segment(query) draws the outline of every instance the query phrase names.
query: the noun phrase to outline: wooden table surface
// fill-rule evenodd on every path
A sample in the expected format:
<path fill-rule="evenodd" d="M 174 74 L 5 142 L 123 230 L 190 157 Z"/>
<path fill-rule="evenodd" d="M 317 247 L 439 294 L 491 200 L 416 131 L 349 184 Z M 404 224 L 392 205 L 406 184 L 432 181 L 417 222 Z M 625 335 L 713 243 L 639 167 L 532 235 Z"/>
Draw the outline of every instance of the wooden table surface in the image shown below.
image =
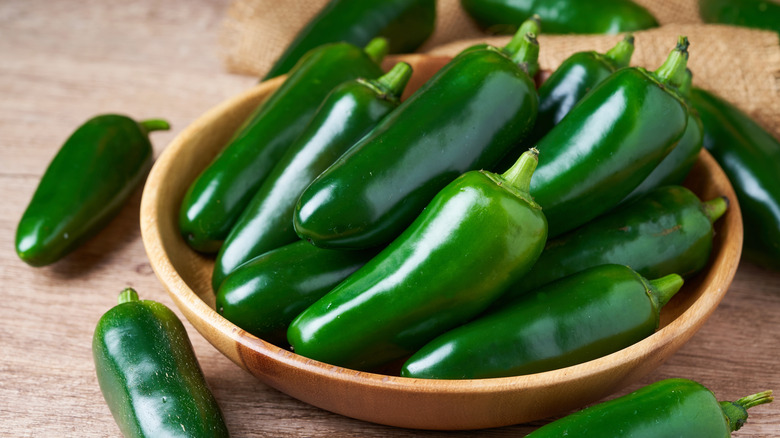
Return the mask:
<path fill-rule="evenodd" d="M 136 288 L 144 298 L 160 301 L 179 313 L 151 270 L 141 240 L 139 228 L 140 191 L 105 230 L 72 255 L 50 267 L 32 268 L 19 261 L 13 250 L 16 225 L 48 163 L 69 134 L 82 122 L 99 113 L 120 112 L 139 118 L 165 117 L 172 123 L 172 130 L 151 135 L 158 156 L 174 136 L 207 109 L 255 84 L 256 78 L 226 74 L 221 62 L 217 37 L 229 0 L 189 0 L 108 2 L 95 0 L 5 0 L 0 3 L 0 194 L 0 277 L 3 299 L 0 308 L 0 435 L 20 437 L 98 437 L 120 435 L 98 388 L 91 353 L 91 335 L 100 316 L 116 303 L 117 293 L 127 285 Z M 780 275 L 743 262 L 731 287 L 720 307 L 695 337 L 659 369 L 620 394 L 663 378 L 682 377 L 697 380 L 712 389 L 720 399 L 733 399 L 766 389 L 780 390 Z M 266 386 L 225 358 L 185 322 L 206 377 L 223 409 L 230 431 L 237 437 L 293 436 L 522 436 L 533 429 L 534 424 L 479 431 L 452 433 L 395 429 L 346 418 L 303 403 Z M 752 408 L 748 426 L 733 436 L 746 437 L 780 436 L 780 403 Z"/>

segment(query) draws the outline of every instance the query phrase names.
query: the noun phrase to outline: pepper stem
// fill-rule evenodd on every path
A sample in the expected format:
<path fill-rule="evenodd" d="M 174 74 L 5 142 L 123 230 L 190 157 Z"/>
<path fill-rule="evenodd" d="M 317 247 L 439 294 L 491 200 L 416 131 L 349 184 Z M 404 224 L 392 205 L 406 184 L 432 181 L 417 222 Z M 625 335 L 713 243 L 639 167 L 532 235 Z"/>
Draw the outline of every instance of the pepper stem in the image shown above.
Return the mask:
<path fill-rule="evenodd" d="M 388 40 L 383 37 L 377 37 L 373 39 L 365 46 L 364 51 L 372 60 L 378 64 L 380 64 L 389 51 L 389 47 Z"/>
<path fill-rule="evenodd" d="M 163 130 L 169 130 L 170 126 L 168 122 L 164 120 L 160 119 L 150 119 L 139 122 L 139 124 L 145 131 L 147 133 L 154 131 Z"/>
<path fill-rule="evenodd" d="M 402 94 L 413 72 L 411 66 L 405 62 L 398 62 L 385 74 L 379 78 L 372 82 L 385 93 L 386 93 L 397 98 Z"/>
<path fill-rule="evenodd" d="M 657 301 L 658 303 L 658 307 L 661 308 L 666 305 L 669 301 L 681 288 L 684 282 L 683 278 L 677 274 L 669 274 L 669 275 L 653 280 L 649 280 L 650 287 L 650 291 Z"/>
<path fill-rule="evenodd" d="M 538 58 L 539 52 L 539 46 L 537 38 L 541 30 L 541 25 L 539 15 L 534 15 L 524 22 L 507 45 L 501 50 L 505 53 L 516 63 L 525 69 L 529 76 L 534 76 L 539 70 Z"/>
<path fill-rule="evenodd" d="M 629 64 L 635 48 L 634 41 L 634 35 L 630 33 L 625 35 L 624 39 L 616 44 L 615 46 L 605 53 L 605 57 L 612 61 L 618 69 L 620 68 L 627 67 Z"/>
<path fill-rule="evenodd" d="M 769 403 L 773 401 L 772 391 L 768 390 L 759 393 L 744 397 L 734 402 L 720 402 L 721 408 L 732 432 L 738 430 L 747 422 L 748 416 L 747 410 L 758 405 Z"/>
<path fill-rule="evenodd" d="M 520 192 L 528 193 L 530 189 L 531 178 L 537 166 L 539 151 L 534 147 L 523 153 L 515 163 L 505 172 L 501 176 L 506 182 Z"/>
<path fill-rule="evenodd" d="M 118 300 L 118 304 L 122 304 L 128 302 L 134 301 L 138 301 L 139 297 L 136 291 L 132 288 L 125 288 L 119 295 Z"/>
<path fill-rule="evenodd" d="M 713 223 L 725 214 L 728 208 L 730 203 L 727 197 L 723 196 L 702 203 L 703 211 L 706 217 Z"/>
<path fill-rule="evenodd" d="M 655 75 L 661 83 L 677 88 L 683 83 L 689 55 L 688 51 L 689 43 L 687 36 L 680 36 L 677 45 L 672 51 L 664 63 L 655 71 Z"/>

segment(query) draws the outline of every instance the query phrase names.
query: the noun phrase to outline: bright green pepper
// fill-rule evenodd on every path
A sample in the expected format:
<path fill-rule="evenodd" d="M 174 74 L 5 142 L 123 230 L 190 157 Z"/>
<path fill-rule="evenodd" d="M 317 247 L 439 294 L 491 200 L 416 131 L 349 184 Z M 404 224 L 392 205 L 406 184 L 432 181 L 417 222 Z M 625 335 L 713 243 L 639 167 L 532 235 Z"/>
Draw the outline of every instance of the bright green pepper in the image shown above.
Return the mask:
<path fill-rule="evenodd" d="M 16 252 L 21 259 L 32 266 L 44 266 L 55 262 L 74 250 L 104 227 L 119 211 L 133 192 L 144 180 L 152 164 L 153 150 L 147 134 L 152 131 L 169 129 L 168 123 L 162 120 L 150 120 L 139 122 L 125 116 L 109 114 L 94 117 L 78 128 L 66 141 L 48 167 L 18 225 L 16 233 Z"/>
<path fill-rule="evenodd" d="M 746 258 L 762 266 L 780 271 L 780 142 L 743 112 L 710 92 L 695 87 L 691 94 L 692 105 L 698 112 L 704 127 L 704 146 L 721 166 L 728 177 L 736 193 L 744 222 L 744 244 L 743 253 Z"/>
<path fill-rule="evenodd" d="M 97 325 L 93 338 L 92 350 L 99 385 L 112 414 L 124 437 L 227 437 L 229 433 L 216 400 L 208 387 L 184 326 L 172 311 L 160 303 L 146 300 L 140 301 L 136 292 L 128 288 L 119 295 L 118 304 L 103 315 Z"/>
<path fill-rule="evenodd" d="M 543 157 L 530 186 L 536 201 L 544 208 L 549 224 L 549 235 L 553 237 L 584 224 L 616 206 L 648 176 L 674 147 L 685 131 L 688 117 L 687 106 L 675 90 L 684 80 L 688 54 L 688 39 L 680 36 L 678 44 L 661 67 L 653 73 L 638 67 L 625 68 L 617 71 L 584 97 L 537 145 Z"/>
<path fill-rule="evenodd" d="M 383 72 L 377 63 L 386 51 L 387 43 L 383 40 L 374 40 L 363 50 L 346 43 L 336 43 L 321 46 L 309 52 L 298 63 L 281 86 L 255 109 L 212 163 L 200 174 L 187 191 L 180 207 L 179 226 L 182 234 L 189 245 L 197 251 L 208 253 L 216 253 L 233 226 L 275 164 L 310 122 L 324 99 L 335 87 L 346 81 L 361 77 L 371 79 L 381 76 Z"/>
<path fill-rule="evenodd" d="M 510 285 L 530 269 L 543 248 L 546 237 L 546 222 L 542 213 L 527 191 L 537 160 L 536 150 L 523 154 L 516 165 L 502 175 L 481 171 L 468 171 L 440 191 L 409 228 L 383 251 L 296 318 L 288 329 L 288 340 L 296 353 L 323 362 L 358 369 L 368 369 L 409 354 L 438 335 L 477 316 Z"/>
<path fill-rule="evenodd" d="M 503 49 L 489 47 L 469 48 L 457 56 L 351 149 L 314 181 L 301 195 L 293 218 L 297 234 L 318 246 L 347 249 L 357 249 L 384 245 L 399 235 L 417 216 L 438 191 L 466 171 L 491 167 L 532 128 L 536 115 L 538 100 L 533 81 L 521 65 L 533 64 L 538 55 L 538 44 L 533 36 L 519 34 Z"/>
<path fill-rule="evenodd" d="M 265 253 L 241 265 L 223 281 L 216 295 L 216 309 L 224 317 L 253 335 L 282 347 L 286 347 L 286 332 L 289 325 L 298 315 L 368 261 L 377 252 L 373 250 L 357 251 L 344 251 L 319 248 L 301 240 Z"/>
<path fill-rule="evenodd" d="M 274 167 L 236 223 L 220 249 L 215 263 L 212 282 L 215 292 L 227 275 L 243 263 L 268 251 L 299 240 L 293 228 L 293 213 L 299 196 L 313 180 L 367 133 L 383 118 L 398 106 L 400 96 L 411 75 L 411 67 L 405 63 L 399 63 L 389 72 L 377 80 L 367 80 L 361 79 L 345 82 L 328 95 L 309 125 Z"/>
<path fill-rule="evenodd" d="M 699 0 L 699 12 L 704 22 L 709 23 L 718 23 L 770 30 L 780 33 L 780 4 L 769 0 Z"/>
<path fill-rule="evenodd" d="M 561 279 L 542 288 L 498 311 L 481 317 L 441 335 L 424 346 L 404 363 L 401 372 L 402 377 L 438 379 L 476 379 L 513 376 L 542 372 L 566 367 L 601 357 L 629 346 L 653 334 L 659 325 L 661 309 L 682 286 L 683 279 L 674 273 L 650 282 L 626 266 L 609 264 L 597 266 Z"/>
<path fill-rule="evenodd" d="M 389 43 L 389 53 L 412 53 L 433 33 L 436 16 L 436 0 L 387 0 L 377 1 L 355 0 L 331 0 L 296 36 L 265 76 L 265 80 L 287 73 L 306 52 L 320 45 L 327 43 L 344 42 L 359 46 L 367 44 L 373 37 L 385 37 Z"/>
<path fill-rule="evenodd" d="M 578 33 L 590 34 L 595 33 L 612 34 L 658 27 L 658 22 L 646 9 L 630 0 L 461 0 L 461 4 L 466 11 L 481 26 L 494 33 L 514 33 L 518 26 L 533 14 L 538 14 L 545 25 L 545 32 L 553 34 Z"/>
<path fill-rule="evenodd" d="M 592 406 L 548 424 L 529 434 L 526 438 L 580 437 L 623 438 L 699 437 L 714 438 L 726 438 L 745 424 L 748 418 L 747 409 L 773 401 L 772 391 L 766 391 L 742 398 L 734 402 L 718 402 L 713 393 L 699 383 L 684 379 L 666 379 L 644 387 L 625 396 Z"/>
<path fill-rule="evenodd" d="M 678 186 L 665 186 L 657 189 L 631 203 L 627 203 L 579 228 L 548 241 L 545 249 L 531 271 L 508 289 L 506 293 L 493 307 L 498 308 L 530 291 L 564 277 L 597 265 L 608 264 L 626 264 L 646 278 L 658 278 L 674 273 L 688 278 L 703 268 L 709 260 L 714 232 L 712 224 L 725 213 L 728 205 L 727 199 L 721 197 L 702 203 L 696 195 L 686 188 Z"/>

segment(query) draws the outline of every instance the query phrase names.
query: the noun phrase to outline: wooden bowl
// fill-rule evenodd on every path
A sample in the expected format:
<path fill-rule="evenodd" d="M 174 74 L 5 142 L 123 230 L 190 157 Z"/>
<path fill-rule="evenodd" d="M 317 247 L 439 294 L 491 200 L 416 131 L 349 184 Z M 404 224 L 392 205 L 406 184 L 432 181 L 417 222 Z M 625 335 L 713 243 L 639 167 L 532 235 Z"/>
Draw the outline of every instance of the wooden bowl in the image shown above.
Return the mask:
<path fill-rule="evenodd" d="M 724 195 L 732 202 L 728 212 L 717 222 L 713 253 L 708 267 L 685 285 L 683 290 L 663 309 L 661 327 L 654 335 L 623 350 L 589 362 L 549 372 L 515 377 L 474 380 L 422 380 L 355 371 L 311 360 L 275 346 L 247 333 L 214 311 L 215 297 L 210 284 L 213 260 L 191 250 L 179 234 L 177 222 L 180 203 L 189 185 L 217 153 L 248 114 L 282 82 L 282 77 L 258 85 L 210 110 L 184 130 L 167 148 L 152 169 L 145 187 L 141 208 L 141 221 L 143 241 L 154 271 L 178 307 L 194 327 L 223 354 L 265 383 L 304 402 L 347 416 L 382 424 L 410 428 L 453 430 L 495 427 L 532 421 L 563 413 L 600 399 L 647 374 L 660 365 L 694 335 L 721 301 L 735 275 L 742 248 L 742 224 L 736 197 L 724 173 L 708 153 L 703 151 L 686 185 L 705 200 Z M 448 59 L 406 55 L 405 60 L 413 65 L 416 73 L 407 94 L 413 91 L 445 63 Z"/>

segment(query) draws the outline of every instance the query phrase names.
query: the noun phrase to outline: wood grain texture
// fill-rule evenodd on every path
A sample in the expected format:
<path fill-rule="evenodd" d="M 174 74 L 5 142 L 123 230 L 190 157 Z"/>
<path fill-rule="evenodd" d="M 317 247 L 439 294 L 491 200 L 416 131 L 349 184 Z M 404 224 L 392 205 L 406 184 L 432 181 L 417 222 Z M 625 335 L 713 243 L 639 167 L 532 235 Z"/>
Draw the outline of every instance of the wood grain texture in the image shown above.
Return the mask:
<path fill-rule="evenodd" d="M 98 389 L 91 354 L 91 336 L 99 316 L 116 303 L 117 294 L 125 286 L 134 286 L 143 297 L 163 302 L 184 318 L 153 274 L 142 245 L 139 226 L 140 189 L 114 222 L 77 252 L 49 268 L 33 269 L 17 259 L 12 246 L 16 225 L 49 161 L 69 134 L 86 119 L 101 112 L 121 112 L 137 117 L 166 117 L 174 129 L 151 135 L 157 156 L 178 133 L 208 109 L 254 85 L 256 78 L 230 75 L 223 70 L 215 37 L 229 0 L 173 0 L 163 3 L 147 0 L 116 2 L 61 0 L 7 0 L 0 3 L 0 159 L 0 192 L 5 204 L 0 210 L 0 275 L 4 297 L 0 319 L 0 435 L 14 437 L 119 437 L 119 432 Z M 733 399 L 765 389 L 780 389 L 780 275 L 743 262 L 723 302 L 697 334 L 659 369 L 616 394 L 620 395 L 647 383 L 670 377 L 688 377 L 709 386 L 720 399 Z M 435 432 L 395 429 L 351 419 L 315 408 L 265 385 L 218 352 L 189 323 L 185 322 L 206 377 L 223 409 L 230 431 L 237 437 L 338 436 L 373 437 L 402 436 L 438 437 L 457 436 L 481 437 L 522 436 L 539 423 L 472 432 Z M 780 403 L 752 408 L 750 421 L 735 437 L 780 437 Z"/>

